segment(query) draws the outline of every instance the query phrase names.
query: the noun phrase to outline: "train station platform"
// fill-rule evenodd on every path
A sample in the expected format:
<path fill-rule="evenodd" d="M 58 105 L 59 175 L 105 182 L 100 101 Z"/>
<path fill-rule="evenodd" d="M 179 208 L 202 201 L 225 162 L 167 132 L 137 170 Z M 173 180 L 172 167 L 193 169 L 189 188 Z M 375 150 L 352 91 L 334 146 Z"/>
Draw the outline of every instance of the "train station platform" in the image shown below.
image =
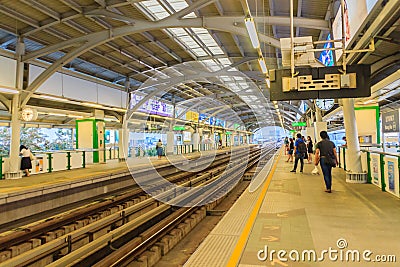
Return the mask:
<path fill-rule="evenodd" d="M 160 160 L 156 156 L 152 157 L 142 157 L 128 158 L 127 161 L 109 160 L 105 163 L 94 164 L 88 165 L 84 168 L 73 169 L 69 170 L 47 173 L 33 174 L 28 177 L 23 177 L 19 179 L 6 179 L 0 180 L 0 199 L 3 194 L 13 193 L 30 190 L 36 188 L 50 187 L 58 184 L 73 183 L 78 181 L 94 179 L 98 177 L 104 177 L 104 175 L 109 175 L 119 173 L 128 172 L 128 164 L 132 170 L 143 170 L 149 167 L 161 167 L 195 158 L 200 156 L 200 152 L 193 152 L 191 153 L 177 155 L 163 156 Z M 229 150 L 228 148 L 220 150 L 201 151 L 203 156 L 212 155 L 216 153 L 224 153 Z"/>
<path fill-rule="evenodd" d="M 277 154 L 264 183 L 255 191 L 251 193 L 247 189 L 184 265 L 186 267 L 213 266 L 217 267 L 228 266 L 254 267 L 267 266 L 399 266 L 400 256 L 400 212 L 399 199 L 382 191 L 373 184 L 346 184 L 345 171 L 339 168 L 333 168 L 333 178 L 332 193 L 324 193 L 324 183 L 322 174 L 312 175 L 313 164 L 305 164 L 304 173 L 290 173 L 293 163 L 286 163 L 286 156 Z"/>

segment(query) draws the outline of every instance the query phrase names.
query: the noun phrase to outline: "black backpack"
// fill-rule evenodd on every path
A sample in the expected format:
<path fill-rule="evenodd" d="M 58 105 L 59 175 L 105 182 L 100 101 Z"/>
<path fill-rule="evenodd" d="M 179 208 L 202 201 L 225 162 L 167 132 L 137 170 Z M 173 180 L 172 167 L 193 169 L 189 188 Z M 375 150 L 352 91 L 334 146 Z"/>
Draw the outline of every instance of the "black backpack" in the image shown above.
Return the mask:
<path fill-rule="evenodd" d="M 305 143 L 303 142 L 299 142 L 297 146 L 297 148 L 298 152 L 303 154 L 307 153 L 307 148 Z"/>

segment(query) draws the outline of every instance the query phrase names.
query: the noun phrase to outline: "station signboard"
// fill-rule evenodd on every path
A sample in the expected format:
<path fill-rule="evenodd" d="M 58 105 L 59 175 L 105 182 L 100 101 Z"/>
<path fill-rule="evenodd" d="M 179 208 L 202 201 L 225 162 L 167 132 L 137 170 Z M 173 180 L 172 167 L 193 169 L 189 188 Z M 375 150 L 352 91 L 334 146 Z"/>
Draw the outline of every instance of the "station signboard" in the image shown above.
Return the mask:
<path fill-rule="evenodd" d="M 292 122 L 292 126 L 295 127 L 306 127 L 307 125 L 307 123 L 305 122 Z"/>
<path fill-rule="evenodd" d="M 188 111 L 186 114 L 186 120 L 189 121 L 196 122 L 196 124 L 199 120 L 199 113 L 191 111 Z"/>
<path fill-rule="evenodd" d="M 216 118 L 215 121 L 215 126 L 225 127 L 225 121 L 224 121 L 220 119 Z"/>
<path fill-rule="evenodd" d="M 150 99 L 144 103 L 141 107 L 139 107 L 138 111 L 144 112 L 150 114 L 156 114 L 156 115 L 172 117 L 173 111 L 173 106 L 171 105 L 155 99 Z M 145 96 L 133 94 L 131 95 L 130 108 L 131 108 L 135 107 L 144 97 Z"/>
<path fill-rule="evenodd" d="M 399 110 L 393 110 L 395 111 L 385 112 L 387 113 L 382 113 L 382 131 L 383 133 L 387 133 L 400 132 L 399 125 Z"/>
<path fill-rule="evenodd" d="M 199 122 L 201 123 L 208 124 L 209 126 L 210 122 L 210 119 L 207 114 L 201 113 L 199 115 Z"/>

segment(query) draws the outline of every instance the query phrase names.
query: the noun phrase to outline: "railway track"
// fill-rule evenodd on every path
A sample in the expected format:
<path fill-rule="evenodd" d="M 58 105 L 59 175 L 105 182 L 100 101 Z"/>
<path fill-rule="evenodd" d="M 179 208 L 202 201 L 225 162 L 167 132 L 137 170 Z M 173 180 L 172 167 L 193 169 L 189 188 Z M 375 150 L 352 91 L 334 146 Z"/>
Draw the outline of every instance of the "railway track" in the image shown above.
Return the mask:
<path fill-rule="evenodd" d="M 235 174 L 235 168 L 227 169 L 227 165 L 240 167 L 251 168 L 258 162 L 260 158 L 268 157 L 275 149 L 271 148 L 264 151 L 257 149 L 251 150 L 248 163 L 241 158 L 246 152 L 238 153 L 231 157 L 222 155 L 203 171 L 201 175 L 184 172 L 165 171 L 169 182 L 155 184 L 152 194 L 156 198 L 151 198 L 138 188 L 126 194 L 107 199 L 101 202 L 85 207 L 70 214 L 54 218 L 36 225 L 0 238 L 0 254 L 5 251 L 11 251 L 11 258 L 3 261 L 0 266 L 109 266 L 126 266 L 139 258 L 143 254 L 154 248 L 156 256 L 152 257 L 154 261 L 163 254 L 167 253 L 173 242 L 165 241 L 165 237 L 179 226 L 183 234 L 191 230 L 198 221 L 205 216 L 205 204 L 212 206 L 223 195 L 230 191 L 240 178 L 241 173 Z M 18 250 L 16 256 L 12 257 L 14 250 Z M 178 186 L 171 188 L 170 182 Z"/>

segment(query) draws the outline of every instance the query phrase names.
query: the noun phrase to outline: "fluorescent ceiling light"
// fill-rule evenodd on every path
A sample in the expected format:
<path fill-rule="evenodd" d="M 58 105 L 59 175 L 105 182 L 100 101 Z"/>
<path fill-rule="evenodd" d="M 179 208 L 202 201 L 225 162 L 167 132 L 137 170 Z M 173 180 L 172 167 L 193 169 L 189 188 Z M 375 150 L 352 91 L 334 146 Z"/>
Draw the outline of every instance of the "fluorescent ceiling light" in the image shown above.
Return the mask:
<path fill-rule="evenodd" d="M 260 57 L 258 60 L 260 67 L 263 73 L 266 74 L 268 72 L 267 67 L 265 61 L 263 57 Z"/>
<path fill-rule="evenodd" d="M 265 80 L 268 88 L 270 88 L 270 79 L 269 78 L 265 78 L 267 79 Z"/>
<path fill-rule="evenodd" d="M 258 38 L 257 31 L 255 26 L 254 19 L 251 17 L 246 17 L 245 20 L 245 25 L 249 35 L 253 48 L 259 48 L 260 46 L 260 44 Z"/>
<path fill-rule="evenodd" d="M 18 94 L 18 90 L 13 88 L 0 87 L 0 93 L 11 94 Z"/>
<path fill-rule="evenodd" d="M 374 99 L 370 99 L 368 100 L 363 102 L 363 104 L 368 104 L 374 103 L 378 102 Z"/>
<path fill-rule="evenodd" d="M 99 108 L 104 108 L 104 106 L 99 104 L 84 102 L 83 101 L 82 105 L 90 107 Z"/>
<path fill-rule="evenodd" d="M 66 102 L 70 102 L 70 100 L 60 97 L 55 96 L 43 95 L 36 95 L 36 97 L 43 99 L 51 100 L 56 101 Z"/>

